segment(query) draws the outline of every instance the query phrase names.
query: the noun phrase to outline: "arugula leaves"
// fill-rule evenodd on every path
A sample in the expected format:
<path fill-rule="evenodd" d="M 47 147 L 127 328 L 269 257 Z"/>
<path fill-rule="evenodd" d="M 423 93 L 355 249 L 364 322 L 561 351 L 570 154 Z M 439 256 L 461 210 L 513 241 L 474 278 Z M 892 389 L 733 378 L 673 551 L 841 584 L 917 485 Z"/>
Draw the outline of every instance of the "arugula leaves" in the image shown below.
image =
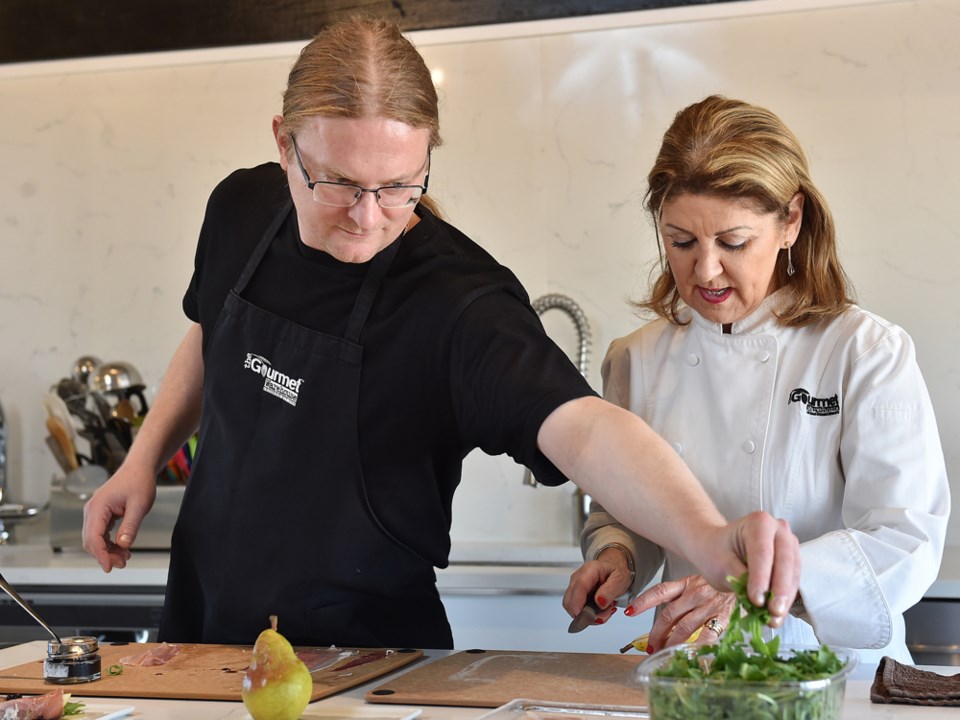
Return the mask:
<path fill-rule="evenodd" d="M 747 574 L 739 578 L 727 577 L 737 599 L 726 632 L 717 644 L 703 646 L 695 652 L 687 648 L 676 651 L 665 666 L 654 671 L 648 690 L 652 716 L 658 720 L 825 720 L 838 716 L 845 683 L 804 683 L 829 678 L 841 670 L 845 663 L 828 647 L 796 651 L 786 658 L 779 657 L 779 636 L 764 642 L 761 629 L 771 620 L 769 611 L 750 602 L 746 594 Z M 657 682 L 656 678 L 673 678 L 676 682 Z"/>
<path fill-rule="evenodd" d="M 71 702 L 65 702 L 62 714 L 62 718 L 73 715 L 80 715 L 84 713 L 85 704 L 81 702 Z"/>

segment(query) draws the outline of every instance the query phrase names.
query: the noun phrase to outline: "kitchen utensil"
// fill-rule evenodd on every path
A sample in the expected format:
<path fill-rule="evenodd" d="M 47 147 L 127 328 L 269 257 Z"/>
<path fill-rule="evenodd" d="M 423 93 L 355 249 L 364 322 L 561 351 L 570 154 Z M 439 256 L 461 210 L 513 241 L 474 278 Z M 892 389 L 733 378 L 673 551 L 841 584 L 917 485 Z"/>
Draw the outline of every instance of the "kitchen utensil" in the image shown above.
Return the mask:
<path fill-rule="evenodd" d="M 134 366 L 126 362 L 117 361 L 101 364 L 89 378 L 89 386 L 98 393 L 120 393 L 132 387 L 144 385 L 139 372 Z"/>
<path fill-rule="evenodd" d="M 54 417 L 58 419 L 66 431 L 71 442 L 75 444 L 77 435 L 76 429 L 71 418 L 71 414 L 67 406 L 61 397 L 53 390 L 43 394 L 43 403 L 49 417 Z"/>
<path fill-rule="evenodd" d="M 114 462 L 106 438 L 106 432 L 102 425 L 94 425 L 83 428 L 79 431 L 79 435 L 88 441 L 90 445 L 90 454 L 91 464 L 104 466 L 109 470 L 113 470 L 120 465 Z"/>
<path fill-rule="evenodd" d="M 79 466 L 75 446 L 61 420 L 58 417 L 48 416 L 46 420 L 46 426 L 48 431 L 60 447 L 69 470 L 74 470 Z"/>
<path fill-rule="evenodd" d="M 107 423 L 106 428 L 107 443 L 110 447 L 112 452 L 121 452 L 124 457 L 132 442 L 132 429 L 130 423 L 117 417 L 111 417 Z M 118 441 L 118 447 L 111 441 L 111 436 Z"/>
<path fill-rule="evenodd" d="M 102 429 L 104 425 L 104 421 L 99 412 L 95 412 L 86 408 L 82 408 L 73 413 L 73 416 L 79 420 L 83 428 Z M 77 431 L 80 436 L 82 432 Z"/>
<path fill-rule="evenodd" d="M 108 461 L 105 466 L 111 474 L 117 471 L 124 460 L 126 456 L 126 450 L 114 432 L 106 428 L 103 434 Z"/>
<path fill-rule="evenodd" d="M 137 415 L 141 417 L 145 416 L 149 408 L 145 396 L 145 386 L 141 385 L 135 385 L 124 391 L 124 396 L 128 401 L 135 397 L 139 406 L 136 410 Z"/>
<path fill-rule="evenodd" d="M 595 603 L 593 599 L 588 599 L 586 604 L 577 616 L 573 618 L 568 628 L 568 633 L 578 633 L 596 622 L 597 616 L 600 609 Z"/>
<path fill-rule="evenodd" d="M 85 387 L 88 386 L 89 378 L 96 370 L 100 365 L 102 361 L 98 357 L 91 355 L 84 355 L 76 360 L 71 375 L 72 378 L 82 383 Z"/>
<path fill-rule="evenodd" d="M 111 411 L 111 417 L 118 419 L 131 424 L 137 419 L 137 412 L 130 401 L 124 397 L 117 401 Z"/>
<path fill-rule="evenodd" d="M 99 415 L 103 422 L 106 423 L 112 416 L 112 407 L 102 393 L 94 391 L 90 391 L 90 397 L 93 401 Z"/>
<path fill-rule="evenodd" d="M 70 413 L 76 415 L 78 410 L 85 409 L 88 392 L 88 388 L 83 384 L 72 378 L 64 378 L 59 381 L 55 387 L 56 393 L 65 403 Z"/>
<path fill-rule="evenodd" d="M 42 627 L 59 643 L 61 639 L 34 610 L 17 592 L 6 580 L 0 573 L 0 588 L 5 592 L 19 605 Z"/>
<path fill-rule="evenodd" d="M 67 458 L 59 442 L 49 435 L 45 439 L 46 444 L 50 450 L 59 467 L 66 473 L 72 472 Z"/>

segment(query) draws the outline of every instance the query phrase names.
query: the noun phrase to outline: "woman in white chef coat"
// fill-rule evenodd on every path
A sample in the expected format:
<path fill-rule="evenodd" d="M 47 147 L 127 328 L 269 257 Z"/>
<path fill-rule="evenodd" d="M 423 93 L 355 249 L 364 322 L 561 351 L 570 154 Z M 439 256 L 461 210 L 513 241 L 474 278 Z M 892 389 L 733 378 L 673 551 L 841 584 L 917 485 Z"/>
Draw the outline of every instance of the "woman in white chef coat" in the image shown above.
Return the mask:
<path fill-rule="evenodd" d="M 909 662 L 902 613 L 919 600 L 938 574 L 950 505 L 949 490 L 936 422 L 911 339 L 904 330 L 854 304 L 837 254 L 834 224 L 826 202 L 809 177 L 807 160 L 797 139 L 773 112 L 742 102 L 713 95 L 679 112 L 666 134 L 648 181 L 646 202 L 667 262 L 641 307 L 660 317 L 611 345 L 603 365 L 604 397 L 638 414 L 669 441 L 728 518 L 760 509 L 787 520 L 801 541 L 801 594 L 778 633 L 786 643 L 823 643 L 861 649 L 864 661 L 886 655 Z M 595 503 L 581 541 L 586 563 L 574 573 L 564 599 L 565 609 L 576 615 L 591 594 L 602 609 L 597 622 L 605 622 L 616 609 L 616 601 L 639 593 L 663 564 L 663 580 L 625 605 L 628 616 L 659 606 L 647 651 L 679 643 L 702 625 L 701 642 L 715 642 L 729 617 L 734 598 L 709 587 L 686 559 L 636 536 Z"/>

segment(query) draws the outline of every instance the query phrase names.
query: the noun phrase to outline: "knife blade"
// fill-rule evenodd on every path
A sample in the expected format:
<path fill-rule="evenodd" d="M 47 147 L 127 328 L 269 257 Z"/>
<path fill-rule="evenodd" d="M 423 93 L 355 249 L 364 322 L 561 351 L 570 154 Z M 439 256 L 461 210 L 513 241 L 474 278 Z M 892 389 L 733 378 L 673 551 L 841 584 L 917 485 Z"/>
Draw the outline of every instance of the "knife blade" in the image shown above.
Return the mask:
<path fill-rule="evenodd" d="M 568 633 L 577 633 L 594 624 L 597 618 L 597 614 L 600 610 L 593 599 L 588 599 L 586 604 L 580 612 L 572 620 L 568 628 Z"/>

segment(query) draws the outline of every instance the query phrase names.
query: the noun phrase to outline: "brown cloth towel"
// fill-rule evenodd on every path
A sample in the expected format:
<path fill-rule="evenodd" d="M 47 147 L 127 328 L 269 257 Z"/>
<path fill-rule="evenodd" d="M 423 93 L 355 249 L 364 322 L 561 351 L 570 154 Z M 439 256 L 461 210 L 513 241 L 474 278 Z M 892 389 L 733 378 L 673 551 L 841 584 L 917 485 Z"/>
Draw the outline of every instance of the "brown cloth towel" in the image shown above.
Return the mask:
<path fill-rule="evenodd" d="M 889 657 L 883 657 L 879 663 L 871 689 L 871 702 L 876 703 L 894 703 L 939 706 L 960 706 L 960 673 L 950 676 L 945 676 L 900 663 Z"/>

